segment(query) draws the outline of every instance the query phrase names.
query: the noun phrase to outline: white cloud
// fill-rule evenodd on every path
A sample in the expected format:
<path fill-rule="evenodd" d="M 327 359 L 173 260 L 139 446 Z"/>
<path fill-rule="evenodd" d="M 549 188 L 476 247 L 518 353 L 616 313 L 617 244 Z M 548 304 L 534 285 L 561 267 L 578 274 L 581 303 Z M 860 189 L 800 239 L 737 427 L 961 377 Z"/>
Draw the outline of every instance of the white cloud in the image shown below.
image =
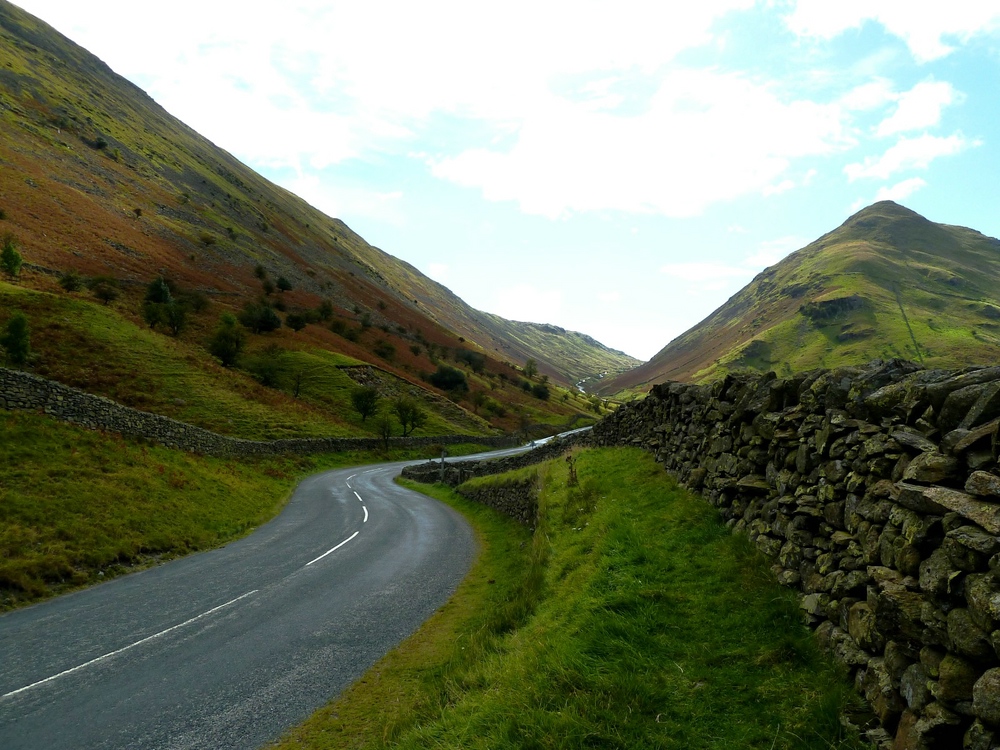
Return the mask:
<path fill-rule="evenodd" d="M 599 301 L 606 303 L 618 303 L 621 299 L 620 291 L 614 290 L 599 292 L 597 296 Z"/>
<path fill-rule="evenodd" d="M 880 108 L 899 98 L 894 92 L 891 82 L 883 78 L 879 78 L 875 80 L 855 87 L 841 97 L 841 103 L 846 109 L 854 111 L 867 111 Z"/>
<path fill-rule="evenodd" d="M 927 81 L 918 84 L 911 90 L 899 96 L 896 110 L 878 126 L 876 133 L 879 137 L 928 128 L 939 124 L 943 108 L 955 102 L 958 94 L 948 82 Z"/>
<path fill-rule="evenodd" d="M 884 180 L 901 171 L 912 169 L 925 169 L 936 158 L 958 154 L 968 148 L 980 145 L 980 141 L 971 141 L 959 133 L 946 137 L 932 136 L 927 134 L 914 138 L 902 137 L 880 157 L 867 157 L 863 163 L 850 163 L 843 170 L 851 181 L 861 178 L 878 178 Z"/>
<path fill-rule="evenodd" d="M 447 283 L 450 269 L 448 264 L 442 263 L 431 263 L 428 267 L 427 274 L 429 277 L 441 283 Z"/>
<path fill-rule="evenodd" d="M 943 57 L 954 51 L 955 45 L 963 43 L 978 35 L 996 33 L 1000 28 L 1000 7 L 994 2 L 979 0 L 950 0 L 946 2 L 914 2 L 910 0 L 837 0 L 796 0 L 794 10 L 785 18 L 789 28 L 800 36 L 831 39 L 846 31 L 859 28 L 867 21 L 874 21 L 882 25 L 887 32 L 903 39 L 917 62 L 926 62 Z"/>
<path fill-rule="evenodd" d="M 841 108 L 805 100 L 783 101 L 767 86 L 736 75 L 708 71 L 672 70 L 664 75 L 647 111 L 640 117 L 615 117 L 602 112 L 592 112 L 565 100 L 549 100 L 524 116 L 515 144 L 507 151 L 472 148 L 458 155 L 431 162 L 434 175 L 470 187 L 480 188 L 487 199 L 516 201 L 524 212 L 552 217 L 600 209 L 677 216 L 695 216 L 711 204 L 751 193 L 761 193 L 777 184 L 784 189 L 780 179 L 794 158 L 832 153 L 853 143 L 844 125 Z"/>
<path fill-rule="evenodd" d="M 384 192 L 352 187 L 339 187 L 312 174 L 304 174 L 284 182 L 287 188 L 329 216 L 339 216 L 344 215 L 363 216 L 396 225 L 404 224 L 404 220 L 400 205 L 404 194 L 400 191 L 390 191 Z"/>
<path fill-rule="evenodd" d="M 881 188 L 876 195 L 875 202 L 886 200 L 900 201 L 904 200 L 918 190 L 926 186 L 926 181 L 921 178 L 916 177 L 899 182 L 894 185 Z"/>
<path fill-rule="evenodd" d="M 743 265 L 749 268 L 757 270 L 771 266 L 778 262 L 791 253 L 807 245 L 809 241 L 797 236 L 786 236 L 761 242 L 756 252 L 749 256 L 743 261 Z"/>

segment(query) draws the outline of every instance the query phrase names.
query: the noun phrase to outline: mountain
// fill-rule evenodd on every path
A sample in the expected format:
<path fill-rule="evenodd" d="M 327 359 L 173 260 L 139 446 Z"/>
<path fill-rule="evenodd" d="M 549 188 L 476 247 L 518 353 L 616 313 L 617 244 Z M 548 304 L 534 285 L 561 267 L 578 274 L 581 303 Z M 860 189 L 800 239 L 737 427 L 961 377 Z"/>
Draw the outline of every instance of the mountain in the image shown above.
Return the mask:
<path fill-rule="evenodd" d="M 642 390 L 664 380 L 701 381 L 714 379 L 733 369 L 748 368 L 786 373 L 814 368 L 863 363 L 874 358 L 907 358 L 931 367 L 954 367 L 995 362 L 1000 354 L 1000 242 L 971 229 L 935 223 L 889 200 L 875 204 L 851 216 L 843 225 L 763 271 L 710 316 L 668 344 L 646 364 L 603 383 L 602 392 L 611 393 L 632 389 Z"/>
<path fill-rule="evenodd" d="M 348 227 L 267 180 L 166 112 L 140 89 L 119 76 L 93 55 L 10 3 L 0 0 L 0 134 L 0 208 L 6 217 L 2 230 L 15 231 L 34 270 L 53 275 L 72 269 L 86 275 L 110 275 L 124 283 L 146 281 L 155 273 L 221 300 L 244 301 L 258 295 L 262 283 L 253 273 L 259 265 L 272 280 L 282 277 L 295 289 L 289 303 L 302 308 L 330 301 L 339 315 L 351 321 L 364 314 L 373 326 L 402 327 L 444 347 L 456 340 L 497 360 L 520 364 L 533 357 L 542 372 L 565 385 L 606 370 L 619 372 L 638 362 L 577 333 L 507 321 L 475 309 L 406 263 L 368 244 Z"/>

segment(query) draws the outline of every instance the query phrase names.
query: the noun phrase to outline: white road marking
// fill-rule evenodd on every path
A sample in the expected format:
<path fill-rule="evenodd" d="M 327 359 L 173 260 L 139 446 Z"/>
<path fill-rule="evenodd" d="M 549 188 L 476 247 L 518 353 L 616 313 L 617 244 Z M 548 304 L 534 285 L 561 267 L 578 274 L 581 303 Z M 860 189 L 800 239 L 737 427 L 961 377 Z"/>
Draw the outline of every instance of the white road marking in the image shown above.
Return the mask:
<path fill-rule="evenodd" d="M 364 502 L 363 500 L 357 492 L 355 491 L 354 493 L 358 500 L 363 503 Z"/>
<path fill-rule="evenodd" d="M 353 535 L 339 544 L 334 547 L 313 560 L 307 563 L 306 567 L 311 565 L 317 562 L 338 549 L 346 544 L 350 541 L 354 539 L 360 532 L 356 531 Z"/>
<path fill-rule="evenodd" d="M 101 661 L 109 659 L 142 644 L 158 638 L 166 634 L 190 624 L 256 593 L 259 590 L 253 590 L 225 603 L 185 621 L 119 649 L 98 657 L 80 665 L 13 691 L 0 695 L 0 700 L 22 693 L 44 684 L 84 669 Z"/>
<path fill-rule="evenodd" d="M 364 518 L 363 523 L 366 523 L 368 519 L 368 511 L 366 506 L 363 506 L 364 514 Z"/>

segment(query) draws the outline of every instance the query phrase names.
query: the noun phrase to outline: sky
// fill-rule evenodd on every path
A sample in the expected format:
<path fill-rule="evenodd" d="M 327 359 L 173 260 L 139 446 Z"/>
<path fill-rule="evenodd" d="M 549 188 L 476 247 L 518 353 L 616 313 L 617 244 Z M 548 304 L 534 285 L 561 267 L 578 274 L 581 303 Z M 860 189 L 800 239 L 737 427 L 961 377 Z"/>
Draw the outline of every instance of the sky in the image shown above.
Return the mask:
<path fill-rule="evenodd" d="M 142 3 L 123 0 L 15 0 L 146 91 L 167 110 L 262 174 L 347 224 L 372 244 L 416 266 L 477 308 L 512 319 L 557 324 L 644 360 L 708 315 L 768 266 L 843 223 L 851 214 L 878 200 L 891 199 L 937 221 L 1000 236 L 1000 0 L 702 0 L 698 2 L 558 0 L 486 2 L 314 0 Z"/>

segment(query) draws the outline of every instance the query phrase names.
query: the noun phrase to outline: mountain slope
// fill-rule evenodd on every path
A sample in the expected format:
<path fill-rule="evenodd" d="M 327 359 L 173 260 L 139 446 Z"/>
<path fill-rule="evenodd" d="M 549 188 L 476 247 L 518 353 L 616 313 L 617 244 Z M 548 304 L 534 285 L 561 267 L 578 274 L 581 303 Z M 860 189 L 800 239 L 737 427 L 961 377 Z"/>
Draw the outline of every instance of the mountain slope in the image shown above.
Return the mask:
<path fill-rule="evenodd" d="M 491 316 L 475 310 L 407 264 L 372 247 L 349 228 L 257 174 L 166 112 L 144 93 L 86 51 L 15 6 L 0 0 L 0 173 L 0 203 L 9 223 L 1 229 L 16 231 L 32 265 L 52 273 L 73 268 L 83 273 L 139 281 L 157 272 L 220 297 L 253 298 L 261 288 L 252 271 L 260 264 L 272 278 L 285 277 L 294 288 L 290 303 L 305 307 L 329 299 L 343 316 L 369 314 L 371 324 L 405 327 L 440 345 L 461 336 L 496 358 L 521 362 L 533 356 L 543 371 L 565 384 L 603 370 L 621 371 L 636 361 L 572 334 L 539 341 L 509 338 L 517 323 L 496 324 Z"/>
<path fill-rule="evenodd" d="M 786 372 L 864 362 L 877 357 L 900 357 L 921 362 L 930 367 L 954 367 L 995 361 L 1000 352 L 1000 241 L 970 229 L 935 223 L 888 200 L 861 210 L 839 227 L 769 268 L 699 324 L 675 339 L 644 365 L 604 384 L 603 392 L 642 388 L 667 380 L 697 381 L 711 379 L 739 367 Z"/>

